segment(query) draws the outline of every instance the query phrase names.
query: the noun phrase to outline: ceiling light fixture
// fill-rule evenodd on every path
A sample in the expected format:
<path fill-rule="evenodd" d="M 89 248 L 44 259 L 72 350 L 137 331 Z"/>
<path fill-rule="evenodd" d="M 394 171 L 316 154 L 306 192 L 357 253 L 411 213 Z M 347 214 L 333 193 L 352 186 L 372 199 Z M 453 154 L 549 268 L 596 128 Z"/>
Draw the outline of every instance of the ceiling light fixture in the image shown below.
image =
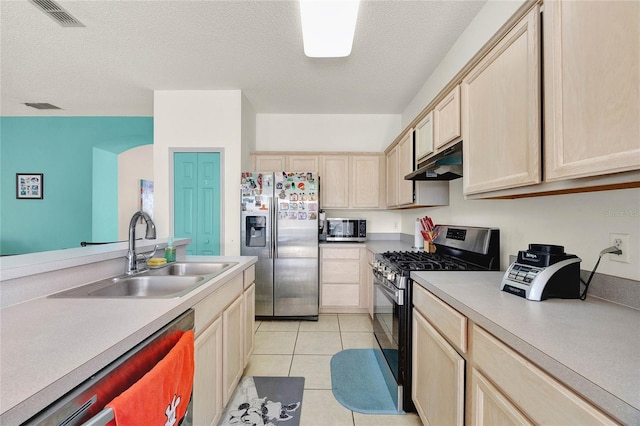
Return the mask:
<path fill-rule="evenodd" d="M 302 24 L 304 51 L 306 56 L 319 58 L 334 57 L 345 57 L 350 55 L 352 47 L 359 6 L 359 0 L 300 0 L 301 20 Z"/>

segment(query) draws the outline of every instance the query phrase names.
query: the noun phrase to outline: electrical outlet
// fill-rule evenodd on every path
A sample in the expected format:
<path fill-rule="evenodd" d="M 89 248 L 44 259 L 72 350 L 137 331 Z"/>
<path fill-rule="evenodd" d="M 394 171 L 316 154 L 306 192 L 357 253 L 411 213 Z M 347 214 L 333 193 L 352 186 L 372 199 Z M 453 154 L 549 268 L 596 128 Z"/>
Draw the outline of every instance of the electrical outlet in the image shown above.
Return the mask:
<path fill-rule="evenodd" d="M 393 224 L 394 230 L 398 230 L 399 226 L 399 223 L 396 221 L 394 221 Z"/>
<path fill-rule="evenodd" d="M 610 234 L 610 239 L 609 244 L 618 248 L 623 251 L 621 255 L 609 254 L 609 260 L 619 262 L 626 263 L 630 263 L 630 246 L 629 248 L 630 243 L 629 234 Z"/>

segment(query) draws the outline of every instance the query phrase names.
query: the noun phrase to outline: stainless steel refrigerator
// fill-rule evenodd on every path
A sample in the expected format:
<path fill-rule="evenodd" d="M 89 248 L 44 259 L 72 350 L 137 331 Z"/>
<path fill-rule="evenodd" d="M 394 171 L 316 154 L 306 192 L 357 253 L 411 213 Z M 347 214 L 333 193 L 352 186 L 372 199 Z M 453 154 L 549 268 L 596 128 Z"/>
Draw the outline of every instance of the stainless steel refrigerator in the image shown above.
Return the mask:
<path fill-rule="evenodd" d="M 258 256 L 256 267 L 256 317 L 262 318 L 275 317 L 308 317 L 317 319 L 319 295 L 318 251 L 319 179 L 315 173 L 290 173 L 284 172 L 272 173 L 244 172 L 241 178 L 241 255 Z"/>

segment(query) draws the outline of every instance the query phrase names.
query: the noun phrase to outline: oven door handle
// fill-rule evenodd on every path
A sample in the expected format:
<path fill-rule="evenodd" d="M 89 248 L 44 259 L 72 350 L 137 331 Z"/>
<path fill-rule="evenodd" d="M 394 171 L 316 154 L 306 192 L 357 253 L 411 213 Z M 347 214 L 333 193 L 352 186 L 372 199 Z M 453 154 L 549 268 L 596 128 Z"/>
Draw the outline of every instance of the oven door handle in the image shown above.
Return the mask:
<path fill-rule="evenodd" d="M 378 287 L 379 290 L 392 302 L 398 305 L 403 305 L 403 290 L 400 289 L 396 290 L 392 290 L 387 287 L 383 284 L 376 280 L 375 279 L 374 285 Z"/>

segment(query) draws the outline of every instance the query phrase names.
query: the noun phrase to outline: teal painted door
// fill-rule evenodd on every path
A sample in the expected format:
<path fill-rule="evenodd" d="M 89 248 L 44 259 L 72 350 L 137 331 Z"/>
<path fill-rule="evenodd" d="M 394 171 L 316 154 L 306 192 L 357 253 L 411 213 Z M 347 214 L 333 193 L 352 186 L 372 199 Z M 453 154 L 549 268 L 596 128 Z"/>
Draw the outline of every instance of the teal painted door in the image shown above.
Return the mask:
<path fill-rule="evenodd" d="M 197 251 L 197 255 L 220 255 L 220 219 L 221 215 L 220 190 L 220 153 L 198 153 L 198 193 L 197 230 L 198 228 Z"/>
<path fill-rule="evenodd" d="M 174 237 L 191 238 L 192 242 L 187 248 L 187 255 L 220 255 L 220 219 L 221 215 L 220 194 L 221 177 L 220 172 L 220 153 L 174 153 Z"/>

